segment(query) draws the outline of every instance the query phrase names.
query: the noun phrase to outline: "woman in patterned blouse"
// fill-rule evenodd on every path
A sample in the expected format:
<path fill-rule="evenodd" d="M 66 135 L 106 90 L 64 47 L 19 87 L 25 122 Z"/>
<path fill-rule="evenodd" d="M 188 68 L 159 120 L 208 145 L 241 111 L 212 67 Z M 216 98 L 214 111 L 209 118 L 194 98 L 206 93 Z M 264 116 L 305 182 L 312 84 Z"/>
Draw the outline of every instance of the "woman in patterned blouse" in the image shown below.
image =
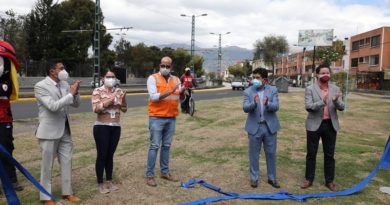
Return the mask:
<path fill-rule="evenodd" d="M 96 163 L 95 167 L 99 192 L 104 194 L 120 189 L 112 183 L 113 161 L 113 156 L 119 141 L 121 132 L 120 121 L 120 112 L 127 112 L 126 91 L 116 87 L 117 80 L 114 72 L 110 70 L 104 75 L 104 85 L 95 89 L 92 95 L 92 107 L 94 112 L 97 113 L 97 119 L 94 124 L 93 131 L 94 138 L 96 143 L 97 155 Z M 103 182 L 103 176 L 105 170 L 106 176 L 106 183 Z"/>

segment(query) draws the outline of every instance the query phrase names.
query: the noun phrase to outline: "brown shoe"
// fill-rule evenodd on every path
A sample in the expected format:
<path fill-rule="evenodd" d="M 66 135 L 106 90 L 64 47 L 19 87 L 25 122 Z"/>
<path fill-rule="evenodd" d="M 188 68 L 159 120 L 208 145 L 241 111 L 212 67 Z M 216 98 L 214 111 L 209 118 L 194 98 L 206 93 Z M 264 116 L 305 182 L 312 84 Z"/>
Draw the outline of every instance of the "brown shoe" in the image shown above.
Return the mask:
<path fill-rule="evenodd" d="M 331 190 L 332 192 L 336 192 L 337 190 L 336 185 L 332 182 L 325 185 L 329 190 Z"/>
<path fill-rule="evenodd" d="M 308 180 L 305 180 L 301 186 L 300 185 L 301 189 L 305 189 L 311 187 L 312 186 L 312 182 Z"/>
<path fill-rule="evenodd" d="M 70 202 L 79 202 L 80 200 L 81 199 L 74 195 L 65 195 L 61 197 L 63 198 L 61 199 L 63 199 Z"/>
<path fill-rule="evenodd" d="M 157 186 L 157 182 L 156 184 L 154 177 L 147 177 L 147 179 L 146 183 L 148 186 L 155 187 Z"/>
<path fill-rule="evenodd" d="M 44 200 L 43 203 L 45 205 L 56 205 L 55 201 L 51 200 Z"/>
<path fill-rule="evenodd" d="M 174 182 L 178 182 L 179 180 L 171 175 L 170 173 L 166 174 L 162 174 L 161 177 L 163 179 Z"/>

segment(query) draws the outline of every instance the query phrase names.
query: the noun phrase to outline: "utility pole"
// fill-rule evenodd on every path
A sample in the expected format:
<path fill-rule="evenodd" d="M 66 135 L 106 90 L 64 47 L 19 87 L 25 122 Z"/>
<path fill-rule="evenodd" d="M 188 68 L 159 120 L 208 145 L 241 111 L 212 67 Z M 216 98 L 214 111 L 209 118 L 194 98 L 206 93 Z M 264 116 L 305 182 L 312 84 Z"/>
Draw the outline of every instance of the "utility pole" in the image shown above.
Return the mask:
<path fill-rule="evenodd" d="M 315 77 L 315 60 L 316 50 L 316 46 L 314 46 L 313 49 L 313 58 L 312 63 L 313 61 L 312 68 L 312 76 L 311 74 L 312 78 L 312 84 L 314 84 L 315 80 L 314 75 Z"/>
<path fill-rule="evenodd" d="M 94 53 L 94 72 L 93 76 L 94 82 L 93 86 L 95 87 L 97 84 L 99 88 L 100 86 L 100 69 L 101 71 L 100 62 L 100 31 L 101 17 L 100 0 L 96 0 L 95 11 L 95 20 L 94 39 L 93 47 Z"/>
<path fill-rule="evenodd" d="M 190 17 L 192 18 L 191 41 L 191 49 L 190 53 L 191 57 L 191 71 L 194 75 L 194 77 L 196 77 L 195 70 L 194 66 L 193 59 L 195 52 L 195 17 L 206 16 L 207 16 L 207 13 L 203 13 L 205 14 L 198 15 L 194 15 L 194 14 L 190 16 L 185 14 L 181 14 L 180 16 L 185 17 Z"/>
<path fill-rule="evenodd" d="M 218 34 L 211 32 L 210 34 L 214 35 L 218 35 L 219 37 L 218 55 L 218 75 L 219 77 L 222 70 L 222 48 L 221 41 L 222 35 L 226 35 L 231 33 L 232 32 L 227 32 L 224 34 L 218 33 L 220 34 Z"/>
<path fill-rule="evenodd" d="M 306 69 L 305 68 L 306 65 L 305 64 L 306 59 L 305 56 L 306 47 L 304 47 L 303 50 L 302 54 L 303 52 L 302 62 L 303 60 L 302 64 L 301 75 L 301 80 L 300 78 L 301 82 L 301 87 L 304 88 L 304 83 L 303 76 Z"/>

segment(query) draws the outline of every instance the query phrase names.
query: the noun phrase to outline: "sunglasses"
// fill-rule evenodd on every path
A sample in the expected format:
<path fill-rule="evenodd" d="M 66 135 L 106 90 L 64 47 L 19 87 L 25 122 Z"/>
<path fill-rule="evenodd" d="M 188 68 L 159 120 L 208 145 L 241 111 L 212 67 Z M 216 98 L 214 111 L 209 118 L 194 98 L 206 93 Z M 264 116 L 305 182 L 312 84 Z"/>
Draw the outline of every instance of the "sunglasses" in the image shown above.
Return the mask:
<path fill-rule="evenodd" d="M 162 64 L 161 63 L 160 68 L 170 68 L 171 66 L 166 64 Z"/>

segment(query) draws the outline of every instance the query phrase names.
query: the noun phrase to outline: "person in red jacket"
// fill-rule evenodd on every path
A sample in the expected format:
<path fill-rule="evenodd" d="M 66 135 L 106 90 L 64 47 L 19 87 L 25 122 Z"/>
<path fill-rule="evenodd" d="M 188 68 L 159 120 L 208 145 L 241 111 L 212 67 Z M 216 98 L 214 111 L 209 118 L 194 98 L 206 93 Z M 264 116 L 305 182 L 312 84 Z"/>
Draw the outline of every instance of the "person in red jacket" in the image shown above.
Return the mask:
<path fill-rule="evenodd" d="M 191 74 L 191 69 L 187 67 L 186 69 L 185 67 L 185 72 L 181 77 L 181 82 L 183 86 L 186 90 L 185 95 L 185 99 L 181 104 L 181 108 L 183 113 L 188 113 L 189 111 L 189 107 L 188 102 L 189 104 L 189 98 L 190 98 L 192 94 L 192 90 L 189 88 L 193 88 L 196 87 L 196 82 L 192 75 Z"/>

